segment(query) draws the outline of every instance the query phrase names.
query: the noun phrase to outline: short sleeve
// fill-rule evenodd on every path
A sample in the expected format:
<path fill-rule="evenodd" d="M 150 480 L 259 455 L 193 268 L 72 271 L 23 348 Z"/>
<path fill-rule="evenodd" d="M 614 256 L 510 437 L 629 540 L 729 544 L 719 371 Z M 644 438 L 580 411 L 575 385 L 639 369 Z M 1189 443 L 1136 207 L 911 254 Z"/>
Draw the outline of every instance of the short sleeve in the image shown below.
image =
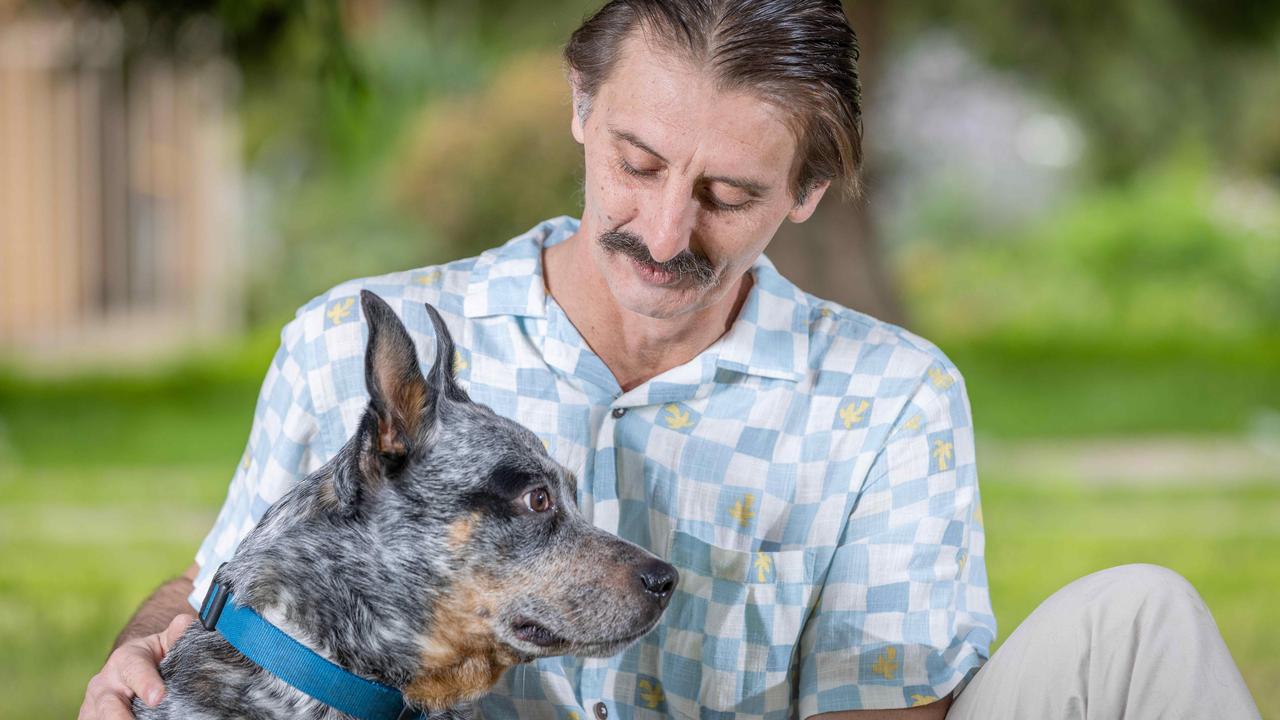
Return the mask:
<path fill-rule="evenodd" d="M 193 607 L 198 607 L 217 568 L 232 557 L 241 540 L 251 531 L 268 507 L 311 471 L 315 453 L 312 446 L 318 435 L 318 420 L 306 380 L 304 317 L 302 313 L 281 332 L 281 344 L 268 370 L 260 391 L 246 449 L 234 473 L 225 502 L 211 530 L 200 547 L 195 558 L 200 570 L 189 599 Z"/>
<path fill-rule="evenodd" d="M 976 472 L 971 413 L 962 378 L 951 364 L 939 360 L 930 367 L 891 427 L 863 483 L 800 643 L 799 717 L 844 710 L 902 708 L 928 704 L 959 689 L 988 657 L 995 630 L 984 563 L 984 538 Z"/>

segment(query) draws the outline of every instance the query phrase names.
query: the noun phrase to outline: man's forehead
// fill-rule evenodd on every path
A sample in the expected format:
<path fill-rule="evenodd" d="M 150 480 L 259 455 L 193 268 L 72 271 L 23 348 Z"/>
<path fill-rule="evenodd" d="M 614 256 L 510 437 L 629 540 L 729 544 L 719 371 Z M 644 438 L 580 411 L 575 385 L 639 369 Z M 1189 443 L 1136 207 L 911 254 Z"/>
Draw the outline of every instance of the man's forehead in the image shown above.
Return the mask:
<path fill-rule="evenodd" d="M 640 40 L 638 33 L 627 40 L 610 76 L 601 87 L 593 107 L 602 111 L 604 128 L 612 140 L 628 142 L 671 162 L 671 155 L 693 144 L 707 145 L 721 159 L 734 163 L 734 174 L 749 173 L 758 176 L 788 172 L 796 144 L 782 111 L 760 97 L 744 92 L 719 89 L 710 73 L 679 57 L 678 51 L 668 50 Z"/>

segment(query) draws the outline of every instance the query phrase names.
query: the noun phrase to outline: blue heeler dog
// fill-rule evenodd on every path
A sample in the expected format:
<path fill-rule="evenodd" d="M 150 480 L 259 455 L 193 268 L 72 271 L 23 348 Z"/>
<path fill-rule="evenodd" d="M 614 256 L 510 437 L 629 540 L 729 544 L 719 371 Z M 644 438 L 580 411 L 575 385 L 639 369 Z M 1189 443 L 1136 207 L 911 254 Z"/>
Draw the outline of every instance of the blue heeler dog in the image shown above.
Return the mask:
<path fill-rule="evenodd" d="M 511 665 L 553 655 L 609 656 L 654 628 L 679 578 L 675 569 L 644 550 L 590 525 L 576 508 L 574 476 L 550 458 L 534 433 L 472 401 L 453 378 L 454 343 L 438 313 L 428 305 L 437 340 L 434 364 L 424 377 L 408 332 L 385 301 L 366 291 L 361 300 L 369 328 L 365 365 L 369 403 L 355 435 L 333 459 L 275 502 L 213 581 L 233 592 L 236 606 L 246 606 L 286 634 L 348 672 L 400 692 L 408 706 L 432 718 L 468 718 L 467 703 L 485 693 Z M 218 632 L 195 622 L 160 665 L 169 692 L 155 709 L 133 702 L 138 718 L 299 718 L 337 720 L 352 717 L 296 689 L 247 658 Z"/>

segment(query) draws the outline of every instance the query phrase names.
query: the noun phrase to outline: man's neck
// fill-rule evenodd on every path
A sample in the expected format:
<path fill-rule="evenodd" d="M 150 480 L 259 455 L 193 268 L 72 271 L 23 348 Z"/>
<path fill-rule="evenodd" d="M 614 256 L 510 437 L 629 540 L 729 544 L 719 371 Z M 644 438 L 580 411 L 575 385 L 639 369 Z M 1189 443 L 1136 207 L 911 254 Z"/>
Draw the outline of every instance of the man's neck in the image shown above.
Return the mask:
<path fill-rule="evenodd" d="M 617 303 L 591 255 L 592 234 L 584 223 L 574 235 L 560 243 L 544 250 L 543 265 L 547 292 L 554 298 L 590 347 L 609 369 L 623 391 L 629 391 L 667 370 L 685 364 L 710 346 L 730 328 L 746 298 L 751 285 L 750 273 L 745 275 L 717 302 L 705 308 L 672 319 L 657 319 L 631 312 Z"/>

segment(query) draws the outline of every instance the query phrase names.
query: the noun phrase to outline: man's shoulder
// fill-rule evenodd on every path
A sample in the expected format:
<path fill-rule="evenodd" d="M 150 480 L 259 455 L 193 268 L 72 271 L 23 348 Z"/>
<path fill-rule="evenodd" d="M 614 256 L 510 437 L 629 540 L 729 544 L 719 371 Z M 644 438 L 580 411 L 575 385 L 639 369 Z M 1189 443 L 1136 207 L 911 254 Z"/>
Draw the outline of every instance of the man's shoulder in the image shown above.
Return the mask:
<path fill-rule="evenodd" d="M 285 329 L 286 343 L 292 335 L 295 341 L 313 343 L 320 339 L 338 337 L 361 343 L 362 310 L 360 304 L 360 292 L 367 290 L 380 296 L 400 315 L 412 332 L 417 324 L 409 320 L 425 302 L 434 305 L 446 316 L 459 316 L 472 270 L 479 257 L 472 257 L 457 261 L 344 281 L 315 296 L 298 309 L 294 319 Z"/>
<path fill-rule="evenodd" d="M 833 302 L 804 293 L 804 298 L 809 307 L 810 367 L 817 373 L 828 372 L 878 376 L 889 378 L 916 379 L 943 374 L 959 381 L 960 375 L 954 363 L 936 344 L 919 335 L 900 326 Z"/>
<path fill-rule="evenodd" d="M 530 274 L 539 258 L 543 243 L 553 235 L 571 233 L 577 226 L 577 220 L 566 215 L 543 221 L 505 242 L 474 256 L 440 264 L 345 281 L 317 295 L 298 309 L 294 324 L 305 328 L 307 335 L 313 337 L 333 328 L 359 320 L 359 294 L 364 289 L 382 296 L 405 320 L 403 311 L 411 305 L 432 304 L 449 320 L 464 315 L 464 302 L 468 294 L 485 290 L 484 285 L 496 275 Z"/>

